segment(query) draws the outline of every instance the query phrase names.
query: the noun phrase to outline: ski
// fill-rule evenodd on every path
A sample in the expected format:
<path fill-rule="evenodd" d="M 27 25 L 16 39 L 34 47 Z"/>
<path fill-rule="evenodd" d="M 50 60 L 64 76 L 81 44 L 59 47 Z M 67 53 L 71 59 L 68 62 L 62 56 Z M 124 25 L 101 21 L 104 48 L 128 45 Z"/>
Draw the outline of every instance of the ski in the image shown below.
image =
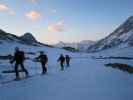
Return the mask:
<path fill-rule="evenodd" d="M 0 84 L 4 85 L 7 84 L 14 82 L 25 80 L 31 78 L 35 76 L 35 75 L 31 76 L 30 76 L 17 79 L 13 79 L 1 82 Z"/>
<path fill-rule="evenodd" d="M 1 72 L 6 74 L 10 73 L 15 73 L 15 70 L 5 70 Z M 18 70 L 18 72 L 25 72 L 22 70 Z"/>

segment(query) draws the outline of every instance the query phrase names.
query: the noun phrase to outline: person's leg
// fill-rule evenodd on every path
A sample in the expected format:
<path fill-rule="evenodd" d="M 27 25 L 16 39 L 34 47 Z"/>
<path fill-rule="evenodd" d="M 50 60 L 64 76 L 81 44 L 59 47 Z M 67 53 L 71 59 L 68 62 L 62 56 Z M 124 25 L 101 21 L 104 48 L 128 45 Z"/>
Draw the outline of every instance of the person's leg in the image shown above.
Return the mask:
<path fill-rule="evenodd" d="M 67 67 L 69 67 L 69 61 L 67 59 L 66 62 Z"/>
<path fill-rule="evenodd" d="M 16 79 L 19 79 L 19 75 L 18 68 L 19 64 L 17 63 L 15 63 L 15 69 Z"/>
<path fill-rule="evenodd" d="M 60 65 L 61 65 L 61 70 L 64 70 L 64 65 L 62 61 Z"/>
<path fill-rule="evenodd" d="M 41 73 L 45 74 L 47 72 L 47 68 L 45 67 L 43 67 L 43 72 Z"/>
<path fill-rule="evenodd" d="M 68 68 L 68 61 L 66 61 L 66 64 Z"/>
<path fill-rule="evenodd" d="M 45 62 L 44 69 L 45 74 L 47 71 L 46 63 Z"/>
<path fill-rule="evenodd" d="M 27 77 L 29 74 L 27 70 L 25 68 L 23 63 L 20 64 L 23 71 L 24 71 Z"/>
<path fill-rule="evenodd" d="M 70 65 L 70 61 L 68 61 L 68 68 Z"/>
<path fill-rule="evenodd" d="M 46 63 L 43 63 L 43 74 L 45 74 L 47 72 Z"/>

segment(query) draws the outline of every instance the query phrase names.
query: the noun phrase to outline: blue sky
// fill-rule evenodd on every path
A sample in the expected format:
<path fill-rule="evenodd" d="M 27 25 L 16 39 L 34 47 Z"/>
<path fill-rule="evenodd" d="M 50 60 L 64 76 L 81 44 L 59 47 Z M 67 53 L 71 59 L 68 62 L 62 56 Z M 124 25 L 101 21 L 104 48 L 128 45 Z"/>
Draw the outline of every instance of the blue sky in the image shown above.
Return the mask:
<path fill-rule="evenodd" d="M 46 43 L 52 44 L 56 43 L 60 41 L 69 42 L 78 42 L 82 40 L 97 40 L 102 38 L 106 36 L 110 33 L 119 25 L 124 21 L 130 16 L 133 15 L 133 0 L 0 0 L 0 28 L 6 31 L 20 36 L 21 35 L 27 32 L 31 32 L 39 41 Z"/>

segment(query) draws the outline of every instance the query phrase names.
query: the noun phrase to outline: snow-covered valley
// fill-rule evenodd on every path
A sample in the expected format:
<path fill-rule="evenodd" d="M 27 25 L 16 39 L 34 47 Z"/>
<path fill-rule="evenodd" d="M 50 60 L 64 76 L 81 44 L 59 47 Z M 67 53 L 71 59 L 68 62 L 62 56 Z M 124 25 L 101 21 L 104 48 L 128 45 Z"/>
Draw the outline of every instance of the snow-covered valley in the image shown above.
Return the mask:
<path fill-rule="evenodd" d="M 45 75 L 40 75 L 41 71 L 41 68 L 39 63 L 32 62 L 31 60 L 27 60 L 25 63 L 26 68 L 27 68 L 31 75 L 34 75 L 34 77 L 27 79 L 19 81 L 15 81 L 7 84 L 1 84 L 4 81 L 9 80 L 15 78 L 15 74 L 4 74 L 0 73 L 1 74 L 0 78 L 0 100 L 90 100 L 132 100 L 133 96 L 132 95 L 133 85 L 132 87 L 133 81 L 132 74 L 118 70 L 119 69 L 108 68 L 104 66 L 104 64 L 109 63 L 117 62 L 118 63 L 123 63 L 133 65 L 133 61 L 132 60 L 118 59 L 95 59 L 92 57 L 105 56 L 124 56 L 133 57 L 133 53 L 132 48 L 126 48 L 121 50 L 117 49 L 112 49 L 104 51 L 97 53 L 89 53 L 91 54 L 83 53 L 72 53 L 61 49 L 45 47 L 40 47 L 28 46 L 17 44 L 10 44 L 8 43 L 3 46 L 1 45 L 0 55 L 1 54 L 9 54 L 9 53 L 13 54 L 14 50 L 14 47 L 18 46 L 23 50 L 27 52 L 34 52 L 37 54 L 35 55 L 26 55 L 29 57 L 33 58 L 38 55 L 38 51 L 43 50 L 46 54 L 47 52 L 49 58 L 48 67 L 48 73 Z M 57 64 L 57 59 L 61 53 L 65 54 L 69 54 L 72 57 L 71 64 L 70 68 L 65 68 L 65 70 L 64 71 L 60 71 L 60 67 L 58 63 Z M 8 69 L 12 69 L 12 67 L 9 63 L 9 61 L 2 61 L 1 59 L 0 67 L 0 71 Z"/>

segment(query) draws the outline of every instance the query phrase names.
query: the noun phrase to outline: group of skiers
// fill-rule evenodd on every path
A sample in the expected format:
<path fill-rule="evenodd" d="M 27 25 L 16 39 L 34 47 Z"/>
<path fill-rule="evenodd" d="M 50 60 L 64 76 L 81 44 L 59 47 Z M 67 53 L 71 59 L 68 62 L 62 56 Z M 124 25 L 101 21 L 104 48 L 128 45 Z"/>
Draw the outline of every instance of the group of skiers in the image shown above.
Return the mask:
<path fill-rule="evenodd" d="M 25 55 L 24 51 L 21 50 L 17 47 L 16 46 L 14 55 L 10 62 L 11 64 L 15 62 L 15 69 L 16 79 L 20 79 L 19 72 L 19 65 L 24 73 L 25 72 L 27 78 L 29 75 L 29 74 L 27 70 L 24 66 L 24 62 L 26 58 Z M 36 61 L 41 63 L 42 69 L 42 74 L 45 74 L 47 72 L 47 68 L 46 65 L 48 62 L 48 56 L 42 51 L 40 51 L 40 55 L 34 59 Z M 62 70 L 64 70 L 64 67 L 65 61 L 68 68 L 70 65 L 70 61 L 71 57 L 69 55 L 63 56 L 65 55 L 61 54 L 57 61 L 60 63 L 61 69 Z"/>

